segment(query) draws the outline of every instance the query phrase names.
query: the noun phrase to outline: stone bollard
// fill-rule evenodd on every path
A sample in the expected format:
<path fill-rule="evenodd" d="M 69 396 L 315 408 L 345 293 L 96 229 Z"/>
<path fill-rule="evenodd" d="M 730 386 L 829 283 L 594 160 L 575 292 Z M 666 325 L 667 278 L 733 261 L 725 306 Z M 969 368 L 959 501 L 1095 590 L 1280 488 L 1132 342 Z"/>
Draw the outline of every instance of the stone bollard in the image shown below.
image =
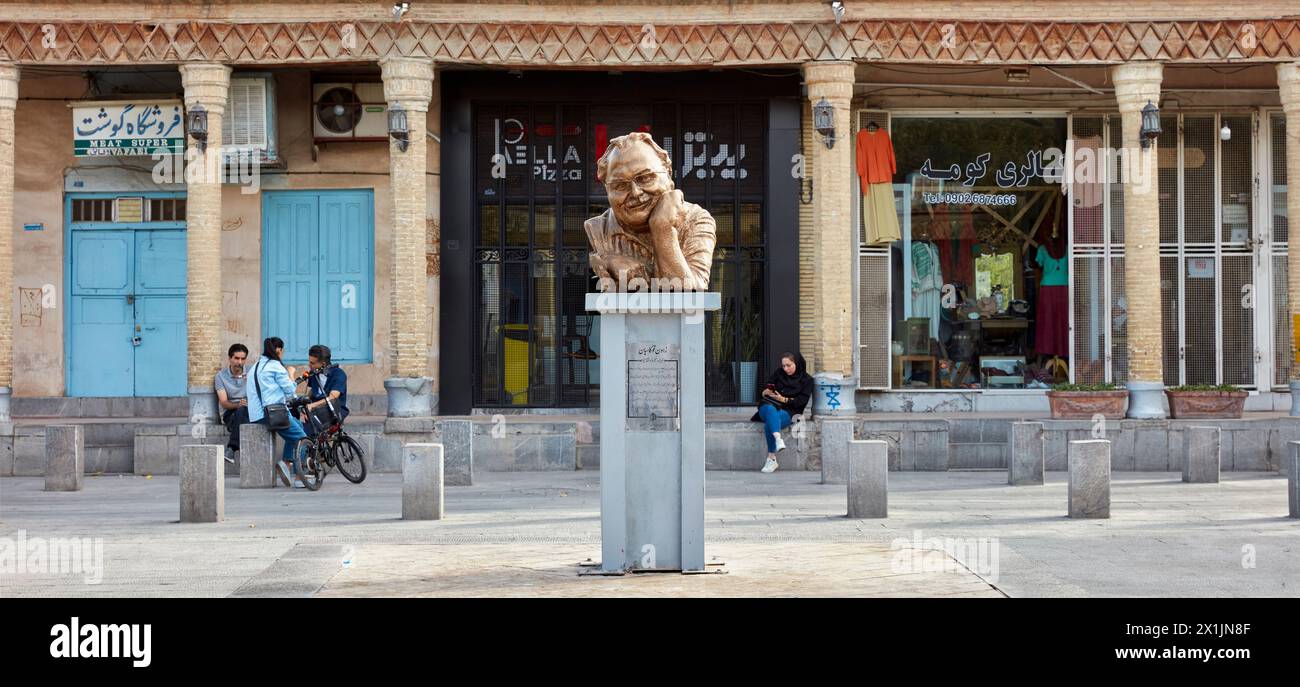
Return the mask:
<path fill-rule="evenodd" d="M 1188 483 L 1216 483 L 1220 482 L 1221 456 L 1221 436 L 1219 427 L 1189 427 L 1184 431 L 1182 481 Z"/>
<path fill-rule="evenodd" d="M 179 472 L 180 476 L 180 519 L 181 523 L 218 522 L 224 519 L 224 468 L 223 447 L 219 445 L 185 445 L 180 448 Z"/>
<path fill-rule="evenodd" d="M 264 424 L 250 423 L 240 426 L 239 476 L 239 488 L 270 488 L 274 486 L 274 459 L 273 455 L 274 436 Z"/>
<path fill-rule="evenodd" d="M 1040 422 L 1012 422 L 1011 427 L 1011 451 L 1008 463 L 1008 484 L 1013 486 L 1026 485 L 1043 485 L 1045 456 L 1044 445 L 1044 425 Z"/>
<path fill-rule="evenodd" d="M 821 484 L 847 484 L 848 450 L 849 443 L 853 438 L 853 420 L 822 420 L 821 431 Z"/>
<path fill-rule="evenodd" d="M 402 491 L 402 519 L 411 520 L 441 520 L 444 514 L 443 501 L 443 448 L 442 444 L 412 443 L 403 445 L 401 458 L 403 486 Z"/>
<path fill-rule="evenodd" d="M 78 425 L 51 425 L 46 427 L 45 434 L 46 473 L 45 491 L 79 491 L 83 489 L 84 471 L 84 436 L 83 427 Z"/>
<path fill-rule="evenodd" d="M 1300 518 L 1300 442 L 1291 442 L 1291 450 L 1288 456 L 1284 459 L 1287 475 L 1289 514 L 1290 518 Z"/>
<path fill-rule="evenodd" d="M 847 517 L 857 519 L 887 517 L 888 443 L 880 440 L 853 440 L 848 443 L 848 467 L 847 471 L 848 513 Z"/>
<path fill-rule="evenodd" d="M 444 482 L 446 486 L 471 486 L 473 482 L 473 429 L 472 422 L 468 420 L 443 420 L 439 422 L 440 428 L 441 442 L 444 448 Z"/>
<path fill-rule="evenodd" d="M 1069 484 L 1068 489 L 1068 511 L 1071 518 L 1110 518 L 1111 445 L 1109 440 L 1076 440 L 1069 442 L 1068 457 Z"/>

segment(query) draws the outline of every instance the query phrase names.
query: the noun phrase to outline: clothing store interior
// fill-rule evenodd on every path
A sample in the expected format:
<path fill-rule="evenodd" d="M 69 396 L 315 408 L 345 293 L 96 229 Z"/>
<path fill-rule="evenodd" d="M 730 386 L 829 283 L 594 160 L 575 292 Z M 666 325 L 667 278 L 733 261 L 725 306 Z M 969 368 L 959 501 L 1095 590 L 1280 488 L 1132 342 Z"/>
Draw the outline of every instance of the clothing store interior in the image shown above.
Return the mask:
<path fill-rule="evenodd" d="M 1041 389 L 1069 379 L 1068 213 L 1070 205 L 1062 179 L 1068 119 L 1048 116 L 894 116 L 887 127 L 869 121 L 857 134 L 857 165 L 861 193 L 862 239 L 865 245 L 890 248 L 892 308 L 892 387 L 898 389 Z"/>

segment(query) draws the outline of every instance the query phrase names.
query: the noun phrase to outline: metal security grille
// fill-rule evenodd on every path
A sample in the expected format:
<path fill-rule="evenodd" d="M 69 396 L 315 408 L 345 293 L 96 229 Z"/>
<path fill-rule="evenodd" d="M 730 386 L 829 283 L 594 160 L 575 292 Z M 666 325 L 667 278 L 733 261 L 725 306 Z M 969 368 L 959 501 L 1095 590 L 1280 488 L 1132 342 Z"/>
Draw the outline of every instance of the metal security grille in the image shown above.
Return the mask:
<path fill-rule="evenodd" d="M 858 272 L 858 325 L 859 389 L 887 389 L 892 385 L 890 380 L 892 321 L 890 278 L 890 249 L 886 247 L 860 246 Z M 890 125 L 889 112 L 876 110 L 858 110 L 854 133 L 874 122 L 880 128 L 888 132 Z M 866 219 L 865 196 L 858 192 L 856 175 L 852 181 L 859 200 L 857 218 L 857 237 L 864 237 Z"/>
<path fill-rule="evenodd" d="M 143 198 L 139 196 L 123 196 L 102 198 L 76 198 L 71 201 L 71 222 L 184 222 L 186 218 L 186 198 Z M 130 212 L 121 209 L 124 205 L 130 208 Z"/>
<path fill-rule="evenodd" d="M 1110 196 L 1105 179 L 1096 174 L 1099 169 L 1087 170 L 1075 164 L 1073 194 L 1070 200 L 1072 217 L 1071 250 L 1072 255 L 1071 286 L 1073 350 L 1071 370 L 1075 382 L 1082 383 L 1100 383 L 1109 380 L 1110 357 L 1108 353 L 1114 300 L 1110 295 L 1109 255 L 1110 243 L 1106 241 L 1108 202 Z M 1086 150 L 1091 151 L 1091 159 L 1098 160 L 1106 148 L 1105 118 L 1074 116 L 1071 121 L 1071 135 L 1077 159 L 1087 159 Z M 1092 175 L 1084 178 L 1083 173 L 1091 171 Z"/>
<path fill-rule="evenodd" d="M 585 310 L 585 294 L 596 289 L 583 222 L 607 210 L 604 186 L 595 178 L 596 162 L 610 138 L 636 131 L 650 132 L 672 158 L 674 179 L 688 201 L 709 209 L 718 225 L 710 289 L 722 293 L 722 312 L 707 314 L 706 393 L 709 404 L 752 403 L 768 366 L 765 323 L 766 237 L 764 214 L 766 108 L 761 102 L 714 104 L 661 103 L 640 105 L 598 105 L 582 103 L 475 103 L 474 110 L 477 287 L 474 294 L 477 317 L 473 398 L 476 406 L 591 406 L 597 404 L 599 345 L 596 318 Z"/>
<path fill-rule="evenodd" d="M 890 384 L 889 367 L 891 358 L 890 343 L 890 312 L 889 255 L 887 251 L 876 250 L 869 252 L 863 251 L 859 257 L 859 320 L 860 388 L 888 388 Z"/>
<path fill-rule="evenodd" d="M 1274 113 L 1269 117 L 1270 173 L 1268 195 L 1271 201 L 1271 226 L 1273 340 L 1274 384 L 1279 386 L 1288 384 L 1292 365 L 1292 344 L 1291 319 L 1289 314 L 1287 250 L 1288 232 L 1287 203 L 1286 134 L 1285 117 L 1282 113 Z"/>
<path fill-rule="evenodd" d="M 1163 116 L 1159 169 L 1161 280 L 1164 382 L 1169 385 L 1222 383 L 1254 386 L 1256 357 L 1254 308 L 1256 267 L 1263 258 L 1254 235 L 1254 123 L 1251 114 L 1188 114 Z M 1115 177 L 1107 186 L 1104 206 L 1100 212 L 1075 199 L 1073 215 L 1075 382 L 1111 381 L 1121 383 L 1127 380 L 1127 313 L 1123 269 L 1123 187 Z M 1072 136 L 1078 142 L 1104 131 L 1103 146 L 1112 150 L 1121 147 L 1120 117 L 1073 117 Z M 1103 361 L 1097 352 L 1109 348 L 1111 360 Z M 1278 312 L 1277 287 L 1271 292 L 1274 311 Z M 1097 326 L 1100 317 L 1110 317 L 1110 327 Z M 1233 133 L 1222 141 L 1220 129 L 1225 126 Z"/>

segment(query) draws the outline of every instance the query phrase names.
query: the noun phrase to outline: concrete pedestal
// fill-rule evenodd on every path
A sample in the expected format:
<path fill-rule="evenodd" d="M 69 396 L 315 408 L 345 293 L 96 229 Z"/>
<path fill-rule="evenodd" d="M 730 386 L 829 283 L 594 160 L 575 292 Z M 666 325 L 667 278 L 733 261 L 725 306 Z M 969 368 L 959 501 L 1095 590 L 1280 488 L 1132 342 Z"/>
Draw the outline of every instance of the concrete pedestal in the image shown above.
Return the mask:
<path fill-rule="evenodd" d="M 270 488 L 274 486 L 274 436 L 264 424 L 249 423 L 240 426 L 239 475 L 240 479 L 239 488 Z"/>
<path fill-rule="evenodd" d="M 1190 427 L 1185 430 L 1182 457 L 1183 461 L 1182 480 L 1188 483 L 1216 483 L 1220 482 L 1221 456 L 1221 435 L 1219 427 Z"/>
<path fill-rule="evenodd" d="M 220 422 L 220 411 L 212 386 L 188 387 L 189 407 L 189 423 L 194 424 L 214 424 Z"/>
<path fill-rule="evenodd" d="M 388 407 L 387 412 L 389 418 L 431 417 L 433 404 L 432 378 L 424 377 L 404 378 L 396 377 L 385 379 L 384 384 L 387 394 Z"/>
<path fill-rule="evenodd" d="M 828 419 L 821 422 L 821 484 L 845 484 L 848 479 L 848 459 L 849 443 L 853 438 L 853 420 L 834 420 Z"/>
<path fill-rule="evenodd" d="M 1126 417 L 1136 419 L 1162 419 L 1168 416 L 1165 409 L 1166 397 L 1164 383 L 1153 382 L 1129 381 L 1126 386 L 1129 392 L 1128 404 Z"/>
<path fill-rule="evenodd" d="M 848 510 L 847 517 L 857 519 L 887 517 L 888 449 L 888 442 L 877 440 L 857 440 L 848 442 L 847 448 L 848 460 L 847 478 L 848 484 Z"/>
<path fill-rule="evenodd" d="M 1044 470 L 1045 454 L 1043 437 L 1044 427 L 1042 423 L 1034 422 L 1016 422 L 1011 424 L 1011 445 L 1008 463 L 1008 484 L 1013 486 L 1028 485 L 1042 485 L 1044 481 Z"/>
<path fill-rule="evenodd" d="M 1069 486 L 1068 491 L 1068 512 L 1070 518 L 1091 518 L 1104 519 L 1110 517 L 1111 459 L 1111 443 L 1107 440 L 1078 440 L 1069 442 L 1068 455 Z"/>
<path fill-rule="evenodd" d="M 602 573 L 654 570 L 705 571 L 704 524 L 705 465 L 704 388 L 705 312 L 721 309 L 719 293 L 614 293 L 586 295 L 586 310 L 599 312 L 601 350 L 600 367 L 601 430 L 600 443 L 602 547 Z"/>
<path fill-rule="evenodd" d="M 849 376 L 831 373 L 819 373 L 814 375 L 813 414 L 819 416 L 852 416 L 856 414 L 855 399 L 857 380 Z"/>
<path fill-rule="evenodd" d="M 221 522 L 224 518 L 224 466 L 223 447 L 219 445 L 185 445 L 180 448 L 180 522 L 187 523 Z"/>
<path fill-rule="evenodd" d="M 85 448 L 83 427 L 79 425 L 50 425 L 45 428 L 46 483 L 45 491 L 79 491 L 83 489 Z"/>
<path fill-rule="evenodd" d="M 402 446 L 402 520 L 440 520 L 444 514 L 443 448 L 442 444 L 422 443 L 413 443 Z"/>

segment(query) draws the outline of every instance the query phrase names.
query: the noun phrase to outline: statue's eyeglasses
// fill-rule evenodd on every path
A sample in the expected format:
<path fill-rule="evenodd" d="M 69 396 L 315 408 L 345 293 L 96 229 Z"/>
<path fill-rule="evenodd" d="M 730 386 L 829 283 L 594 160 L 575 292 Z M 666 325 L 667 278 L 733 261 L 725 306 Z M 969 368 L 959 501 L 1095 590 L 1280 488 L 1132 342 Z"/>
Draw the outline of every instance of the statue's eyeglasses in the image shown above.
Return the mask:
<path fill-rule="evenodd" d="M 622 179 L 612 179 L 605 184 L 612 191 L 619 193 L 625 193 L 631 191 L 633 183 L 643 190 L 647 190 L 657 182 L 659 175 L 664 172 L 651 170 L 641 173 L 632 180 Z"/>

